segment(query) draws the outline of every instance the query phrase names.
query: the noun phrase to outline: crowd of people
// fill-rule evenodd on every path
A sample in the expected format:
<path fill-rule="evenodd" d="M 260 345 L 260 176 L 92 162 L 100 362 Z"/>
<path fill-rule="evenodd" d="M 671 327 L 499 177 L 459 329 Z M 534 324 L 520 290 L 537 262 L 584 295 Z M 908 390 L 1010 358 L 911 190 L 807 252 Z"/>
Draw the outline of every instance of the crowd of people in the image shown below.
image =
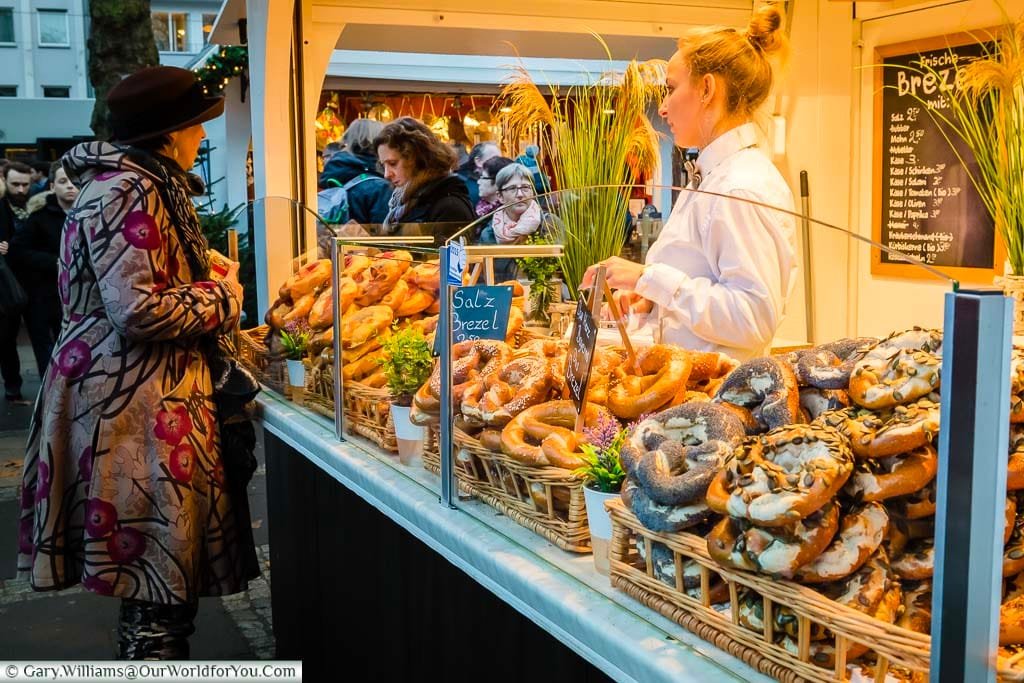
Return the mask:
<path fill-rule="evenodd" d="M 62 228 L 66 215 L 78 194 L 78 189 L 58 162 L 28 164 L 16 161 L 1 160 L 0 169 L 0 254 L 27 298 L 27 305 L 19 312 L 0 313 L 0 374 L 3 380 L 5 401 L 17 404 L 28 404 L 29 398 L 22 393 L 23 379 L 17 344 L 23 320 L 29 337 L 40 378 L 45 374 L 60 328 L 61 314 L 57 285 L 57 262 Z"/>

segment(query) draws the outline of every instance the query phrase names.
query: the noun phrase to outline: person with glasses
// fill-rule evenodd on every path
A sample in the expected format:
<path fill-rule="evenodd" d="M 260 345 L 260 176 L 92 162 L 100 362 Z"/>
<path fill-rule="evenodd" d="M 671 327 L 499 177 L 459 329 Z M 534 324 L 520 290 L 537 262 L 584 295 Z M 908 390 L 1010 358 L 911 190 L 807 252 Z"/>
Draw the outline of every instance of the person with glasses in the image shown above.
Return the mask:
<path fill-rule="evenodd" d="M 480 198 L 475 207 L 476 214 L 481 217 L 489 215 L 501 206 L 502 202 L 495 181 L 497 173 L 510 164 L 514 163 L 512 159 L 502 156 L 498 156 L 487 160 L 483 165 L 483 169 L 478 181 L 479 194 Z"/>
<path fill-rule="evenodd" d="M 549 233 L 554 224 L 554 217 L 543 210 L 537 200 L 532 178 L 532 171 L 520 164 L 514 163 L 505 167 L 496 175 L 495 182 L 503 208 L 495 213 L 491 222 L 497 245 L 524 243 L 528 237 L 540 231 Z"/>
<path fill-rule="evenodd" d="M 732 28 L 699 28 L 684 34 L 668 65 L 666 83 L 668 90 L 658 112 L 668 123 L 678 148 L 700 148 L 686 193 L 680 193 L 670 216 L 642 265 L 615 256 L 601 262 L 618 300 L 633 310 L 651 310 L 646 322 L 655 340 L 696 350 L 717 351 L 744 360 L 763 355 L 771 345 L 793 290 L 797 271 L 796 224 L 790 213 L 795 206 L 790 188 L 761 146 L 752 116 L 770 95 L 773 79 L 772 57 L 784 54 L 787 46 L 780 9 L 768 4 L 755 13 L 745 31 Z M 590 268 L 581 286 L 590 287 L 597 268 Z"/>

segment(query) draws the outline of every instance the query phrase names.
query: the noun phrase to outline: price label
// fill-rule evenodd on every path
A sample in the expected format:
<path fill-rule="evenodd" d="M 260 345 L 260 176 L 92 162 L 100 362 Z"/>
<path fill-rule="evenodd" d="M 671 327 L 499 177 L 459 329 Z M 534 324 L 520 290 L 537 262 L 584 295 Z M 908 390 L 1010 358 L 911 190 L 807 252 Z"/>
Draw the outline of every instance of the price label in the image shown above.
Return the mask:
<path fill-rule="evenodd" d="M 459 287 L 463 285 L 463 275 L 466 265 L 466 254 L 464 245 L 460 242 L 452 242 L 449 246 L 449 268 L 447 276 L 447 285 Z"/>
<path fill-rule="evenodd" d="M 452 344 L 468 340 L 489 339 L 504 341 L 506 337 L 513 291 L 511 286 L 473 286 L 460 287 L 452 292 Z M 439 349 L 435 341 L 434 355 L 439 354 Z M 435 335 L 435 339 L 439 340 L 439 335 Z"/>
<path fill-rule="evenodd" d="M 565 382 L 578 413 L 582 411 L 591 373 L 592 362 L 598 335 L 598 326 L 585 301 L 581 299 L 577 305 L 574 320 L 574 326 L 566 362 L 565 375 Z"/>

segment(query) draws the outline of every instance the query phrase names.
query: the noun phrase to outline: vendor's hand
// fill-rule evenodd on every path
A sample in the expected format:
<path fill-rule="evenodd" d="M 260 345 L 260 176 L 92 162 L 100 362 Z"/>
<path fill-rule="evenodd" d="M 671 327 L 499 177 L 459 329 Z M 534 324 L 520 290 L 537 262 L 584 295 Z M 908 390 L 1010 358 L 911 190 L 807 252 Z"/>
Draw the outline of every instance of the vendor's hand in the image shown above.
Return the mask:
<path fill-rule="evenodd" d="M 239 281 L 239 271 L 240 265 L 237 261 L 232 261 L 229 266 L 228 271 L 222 280 L 237 299 L 240 308 L 242 304 L 244 296 L 244 291 Z"/>
<path fill-rule="evenodd" d="M 9 243 L 6 241 L 0 241 L 0 255 L 7 255 L 9 248 Z"/>
<path fill-rule="evenodd" d="M 644 265 L 627 260 L 617 256 L 613 256 L 590 267 L 585 273 L 580 288 L 585 289 L 593 287 L 596 277 L 598 266 L 604 266 L 606 270 L 606 281 L 613 290 L 635 290 L 637 283 L 644 271 Z"/>
<path fill-rule="evenodd" d="M 621 315 L 627 317 L 634 315 L 643 315 L 649 313 L 653 310 L 653 302 L 630 290 L 618 290 L 613 293 L 613 298 Z M 608 304 L 603 304 L 601 312 L 601 319 L 606 320 L 614 319 L 614 317 Z"/>

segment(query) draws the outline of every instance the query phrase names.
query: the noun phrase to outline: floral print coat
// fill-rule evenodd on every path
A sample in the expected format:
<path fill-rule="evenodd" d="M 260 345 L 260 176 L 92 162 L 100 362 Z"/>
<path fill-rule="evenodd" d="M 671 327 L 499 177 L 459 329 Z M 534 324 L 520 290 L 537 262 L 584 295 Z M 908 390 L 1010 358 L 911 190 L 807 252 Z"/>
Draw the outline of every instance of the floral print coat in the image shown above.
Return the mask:
<path fill-rule="evenodd" d="M 239 301 L 226 285 L 210 281 L 195 282 L 156 185 L 160 180 L 126 157 L 122 149 L 106 142 L 79 144 L 64 157 L 65 169 L 84 186 L 63 228 L 58 280 L 63 315 L 61 332 L 36 403 L 23 474 L 18 568 L 29 573 L 34 590 L 57 590 L 81 582 L 86 589 L 99 594 L 170 604 L 194 601 L 199 595 L 221 595 L 244 589 L 245 581 L 232 505 L 225 489 L 210 371 L 197 345 L 204 336 L 228 333 L 239 319 Z"/>

